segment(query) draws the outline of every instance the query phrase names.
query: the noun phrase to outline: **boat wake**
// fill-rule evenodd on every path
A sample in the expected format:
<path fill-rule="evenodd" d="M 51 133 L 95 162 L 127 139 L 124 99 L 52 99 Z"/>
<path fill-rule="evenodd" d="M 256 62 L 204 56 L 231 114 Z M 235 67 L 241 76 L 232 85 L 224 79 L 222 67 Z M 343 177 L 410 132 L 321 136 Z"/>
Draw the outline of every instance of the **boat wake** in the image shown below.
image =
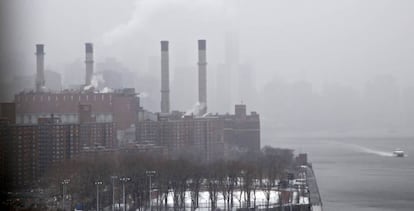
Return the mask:
<path fill-rule="evenodd" d="M 371 154 L 387 157 L 394 157 L 394 154 L 392 152 L 388 152 L 372 149 L 356 145 L 357 146 L 353 146 L 357 149 L 362 152 L 369 153 L 367 154 Z"/>
<path fill-rule="evenodd" d="M 370 148 L 354 144 L 342 143 L 341 141 L 341 144 L 345 145 L 357 151 L 369 154 L 371 154 L 386 157 L 394 157 L 395 155 L 391 152 L 383 151 Z"/>

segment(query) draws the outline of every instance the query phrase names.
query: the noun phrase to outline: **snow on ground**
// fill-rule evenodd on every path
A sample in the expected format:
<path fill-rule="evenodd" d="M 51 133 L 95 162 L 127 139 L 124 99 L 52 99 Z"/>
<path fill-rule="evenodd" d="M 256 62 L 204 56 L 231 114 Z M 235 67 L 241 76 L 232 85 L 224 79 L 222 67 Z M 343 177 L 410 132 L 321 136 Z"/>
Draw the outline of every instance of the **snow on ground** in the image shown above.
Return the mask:
<path fill-rule="evenodd" d="M 266 195 L 265 191 L 257 190 L 255 195 L 253 191 L 251 193 L 251 206 L 255 206 L 253 205 L 256 204 L 256 206 L 265 207 L 266 203 Z M 199 210 L 208 210 L 210 206 L 210 200 L 208 191 L 203 191 L 199 193 Z M 246 205 L 245 198 L 245 192 L 240 193 L 237 189 L 233 194 L 233 206 L 238 208 Z M 299 194 L 296 190 L 293 193 L 293 204 L 309 204 L 309 199 L 307 196 L 299 196 Z M 275 190 L 270 191 L 270 197 L 269 204 L 278 204 L 280 192 Z M 217 195 L 217 208 L 223 209 L 226 206 L 226 202 L 224 200 L 223 195 L 219 192 Z M 191 192 L 186 190 L 185 195 L 185 208 L 187 206 L 189 211 L 191 207 Z M 168 204 L 169 208 L 174 206 L 173 201 L 173 195 L 171 192 L 168 196 Z M 157 204 L 157 199 L 153 199 L 153 205 Z M 300 200 L 298 202 L 298 195 Z"/>

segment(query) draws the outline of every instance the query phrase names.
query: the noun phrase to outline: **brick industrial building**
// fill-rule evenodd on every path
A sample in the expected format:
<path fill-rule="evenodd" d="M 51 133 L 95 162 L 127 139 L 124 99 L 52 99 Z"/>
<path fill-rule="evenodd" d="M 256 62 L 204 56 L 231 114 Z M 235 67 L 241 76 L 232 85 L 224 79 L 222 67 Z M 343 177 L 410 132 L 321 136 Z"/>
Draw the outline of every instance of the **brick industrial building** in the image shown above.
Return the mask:
<path fill-rule="evenodd" d="M 6 185 L 14 187 L 23 187 L 33 183 L 43 175 L 52 165 L 72 158 L 77 155 L 84 149 L 88 149 L 94 147 L 100 147 L 111 148 L 114 144 L 114 124 L 111 122 L 98 122 L 88 121 L 76 123 L 63 123 L 59 117 L 52 116 L 38 118 L 35 124 L 15 124 L 4 116 L 10 116 L 10 112 L 6 114 L 0 113 L 0 147 L 1 153 L 0 161 L 1 169 L 8 169 L 0 174 L 0 179 L 2 187 Z M 88 112 L 79 114 L 80 119 L 92 119 L 88 116 L 84 117 L 83 115 L 88 115 Z M 81 111 L 86 106 L 79 106 Z M 11 105 L 7 103 L 7 108 Z"/>
<path fill-rule="evenodd" d="M 138 122 L 136 131 L 138 143 L 154 143 L 158 145 L 167 147 L 171 154 L 179 153 L 183 151 L 195 153 L 205 160 L 209 161 L 217 159 L 225 159 L 230 157 L 233 151 L 256 151 L 260 150 L 260 118 L 258 114 L 253 112 L 249 115 L 246 114 L 246 105 L 235 105 L 235 115 L 214 115 L 210 114 L 202 116 L 192 115 L 186 115 L 180 112 L 173 112 L 170 114 L 159 114 L 157 119 L 143 119 Z"/>
<path fill-rule="evenodd" d="M 56 93 L 48 92 L 22 92 L 16 95 L 15 94 L 16 112 L 16 123 L 21 124 L 36 124 L 39 117 L 47 117 L 53 114 L 55 116 L 61 118 L 63 123 L 75 123 L 79 122 L 78 107 L 80 105 L 91 105 L 91 115 L 95 118 L 96 122 L 115 122 L 117 130 L 124 130 L 134 125 L 137 118 L 137 112 L 139 105 L 139 98 L 137 97 L 134 89 L 123 89 L 108 93 L 103 93 L 75 90 L 69 90 Z"/>
<path fill-rule="evenodd" d="M 247 116 L 246 109 L 246 105 L 236 105 L 234 115 L 227 115 L 211 114 L 207 112 L 207 81 L 206 40 L 198 40 L 199 57 L 198 66 L 198 80 L 199 84 L 198 89 L 199 96 L 198 101 L 198 106 L 193 112 L 187 113 L 175 111 L 169 112 L 169 68 L 168 41 L 161 41 L 161 92 L 162 96 L 161 101 L 161 113 L 153 114 L 141 109 L 138 115 L 139 119 L 136 130 L 137 140 L 138 143 L 154 143 L 167 148 L 171 154 L 179 153 L 183 151 L 187 152 L 191 152 L 200 156 L 205 160 L 213 160 L 223 158 L 229 158 L 232 151 L 256 151 L 260 150 L 260 118 L 256 111 Z"/>
<path fill-rule="evenodd" d="M 78 155 L 87 156 L 98 151 L 114 154 L 121 152 L 149 152 L 153 151 L 159 154 L 171 156 L 183 151 L 193 153 L 208 161 L 223 158 L 228 158 L 232 151 L 256 151 L 260 149 L 260 116 L 254 112 L 247 114 L 245 105 L 236 105 L 234 114 L 221 115 L 207 113 L 207 65 L 206 40 L 198 40 L 198 47 L 199 53 L 198 60 L 198 106 L 196 110 L 189 113 L 174 111 L 170 112 L 169 79 L 169 66 L 168 41 L 161 41 L 161 113 L 155 113 L 147 112 L 139 106 L 139 99 L 135 90 L 131 88 L 116 90 L 109 92 L 100 91 L 92 85 L 93 75 L 93 47 L 91 43 L 85 44 L 85 83 L 80 89 L 55 92 L 46 91 L 44 75 L 44 45 L 36 45 L 37 72 L 35 91 L 22 92 L 15 95 L 14 102 L 0 104 L 0 161 L 1 169 L 8 169 L 0 174 L 1 183 L 19 186 L 24 186 L 38 179 L 51 165 Z"/>
<path fill-rule="evenodd" d="M 223 119 L 217 116 L 199 117 L 192 115 L 181 117 L 182 113 L 177 112 L 170 115 L 160 115 L 158 119 L 155 121 L 147 119 L 138 123 L 137 126 L 137 139 L 138 143 L 153 143 L 160 146 L 165 146 L 169 150 L 169 154 L 172 155 L 182 152 L 189 152 L 200 155 L 204 160 L 210 160 L 213 158 L 223 158 L 224 148 L 224 143 L 223 130 L 224 123 Z"/>
<path fill-rule="evenodd" d="M 94 69 L 94 53 L 92 43 L 85 43 L 85 83 L 80 89 L 70 90 L 65 90 L 58 92 L 54 92 L 46 91 L 44 73 L 44 45 L 40 44 L 36 45 L 36 90 L 27 92 L 21 92 L 15 95 L 14 101 L 15 105 L 15 117 L 14 121 L 18 124 L 37 124 L 38 118 L 54 116 L 61 119 L 61 123 L 77 123 L 81 122 L 79 115 L 79 105 L 89 105 L 90 114 L 94 121 L 100 123 L 115 123 L 116 137 L 120 142 L 123 138 L 124 131 L 134 128 L 137 118 L 137 113 L 139 106 L 139 98 L 134 88 L 128 88 L 110 91 L 106 90 L 98 90 L 92 84 Z"/>
<path fill-rule="evenodd" d="M 23 187 L 39 179 L 52 165 L 61 161 L 71 159 L 82 151 L 99 148 L 112 149 L 119 146 L 117 141 L 122 139 L 122 132 L 134 127 L 137 117 L 137 110 L 139 106 L 139 100 L 134 89 L 124 89 L 107 92 L 100 92 L 91 85 L 93 74 L 93 47 L 91 43 L 85 43 L 85 70 L 86 74 L 84 86 L 77 90 L 66 90 L 55 92 L 46 91 L 44 72 L 44 45 L 36 45 L 36 86 L 34 91 L 22 92 L 15 95 L 14 102 L 10 103 L 2 103 L 0 107 L 0 147 L 1 183 L 17 187 Z"/>

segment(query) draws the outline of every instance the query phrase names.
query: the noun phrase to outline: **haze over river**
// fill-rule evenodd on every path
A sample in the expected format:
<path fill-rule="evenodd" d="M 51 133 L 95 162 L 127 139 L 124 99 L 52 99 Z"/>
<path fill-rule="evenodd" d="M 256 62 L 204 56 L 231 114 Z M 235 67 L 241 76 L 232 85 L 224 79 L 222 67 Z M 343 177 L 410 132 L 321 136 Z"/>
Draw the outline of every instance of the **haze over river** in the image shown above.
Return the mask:
<path fill-rule="evenodd" d="M 325 211 L 374 211 L 393 210 L 410 211 L 414 210 L 414 137 L 410 138 L 387 138 L 383 137 L 379 138 L 369 137 L 360 138 L 356 137 L 350 138 L 282 138 L 270 133 L 264 133 L 262 139 L 263 145 L 271 145 L 277 147 L 294 149 L 296 153 L 303 152 L 308 153 L 308 159 L 313 165 L 317 179 Z M 399 147 L 406 152 L 407 157 L 402 158 L 392 157 L 392 151 Z"/>

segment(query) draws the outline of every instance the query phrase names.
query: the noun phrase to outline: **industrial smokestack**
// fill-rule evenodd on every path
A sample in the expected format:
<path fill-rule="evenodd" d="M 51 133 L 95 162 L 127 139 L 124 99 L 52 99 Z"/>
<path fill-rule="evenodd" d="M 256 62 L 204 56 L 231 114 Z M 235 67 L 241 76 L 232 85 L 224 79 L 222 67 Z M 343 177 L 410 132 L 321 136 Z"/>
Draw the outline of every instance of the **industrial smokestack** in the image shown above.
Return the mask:
<path fill-rule="evenodd" d="M 199 100 L 198 100 L 200 104 L 200 111 L 199 115 L 203 115 L 208 112 L 207 111 L 207 77 L 206 73 L 207 69 L 206 70 L 207 65 L 206 58 L 206 40 L 198 40 L 198 76 L 199 82 L 198 80 L 199 86 Z"/>
<path fill-rule="evenodd" d="M 94 62 L 93 57 L 93 44 L 91 43 L 85 43 L 85 65 L 86 73 L 85 82 L 85 86 L 90 86 L 91 84 L 93 73 L 93 66 Z"/>
<path fill-rule="evenodd" d="M 161 112 L 164 113 L 169 113 L 170 109 L 169 88 L 169 42 L 167 41 L 161 41 Z"/>
<path fill-rule="evenodd" d="M 36 68 L 36 92 L 41 92 L 45 85 L 44 66 L 44 54 L 45 56 L 44 49 L 44 45 L 42 44 L 37 44 L 36 47 L 36 54 L 35 52 L 37 65 Z"/>

